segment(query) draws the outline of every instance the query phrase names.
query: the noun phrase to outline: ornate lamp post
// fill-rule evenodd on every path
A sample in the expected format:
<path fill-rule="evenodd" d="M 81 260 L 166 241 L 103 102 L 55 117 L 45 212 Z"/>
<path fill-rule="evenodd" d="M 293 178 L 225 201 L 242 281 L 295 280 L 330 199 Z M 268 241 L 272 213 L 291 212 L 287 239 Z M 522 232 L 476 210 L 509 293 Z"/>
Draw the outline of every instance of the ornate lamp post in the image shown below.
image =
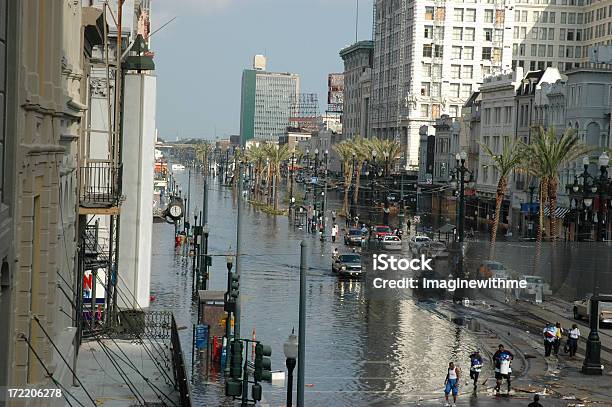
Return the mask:
<path fill-rule="evenodd" d="M 205 224 L 202 229 L 204 237 L 204 253 L 203 258 L 201 257 L 200 263 L 200 267 L 203 272 L 200 273 L 199 282 L 200 287 L 204 290 L 208 289 L 207 288 L 208 276 L 208 246 L 209 228 L 208 224 Z"/>
<path fill-rule="evenodd" d="M 597 185 L 599 194 L 598 207 L 598 216 L 596 220 L 597 224 L 597 235 L 596 240 L 606 240 L 607 236 L 607 224 L 608 220 L 607 205 L 607 200 L 611 186 L 607 171 L 610 158 L 607 153 L 603 152 L 598 159 L 598 164 L 600 168 L 600 175 L 597 181 Z"/>
<path fill-rule="evenodd" d="M 287 391 L 287 407 L 292 407 L 293 385 L 293 371 L 296 365 L 296 361 L 298 354 L 298 341 L 297 337 L 294 333 L 294 329 L 292 329 L 292 332 L 283 346 L 284 354 L 286 358 L 286 366 L 288 370 Z"/>
<path fill-rule="evenodd" d="M 577 212 L 576 223 L 576 239 L 577 241 L 590 239 L 591 231 L 591 226 L 589 217 L 590 207 L 592 206 L 593 200 L 591 194 L 595 194 L 597 190 L 596 180 L 589 174 L 588 169 L 590 162 L 589 157 L 583 157 L 583 172 L 575 177 L 574 182 L 571 189 L 575 196 L 574 200 Z M 584 221 L 582 224 L 583 233 L 580 232 L 580 213 L 584 210 Z M 582 178 L 582 185 L 579 185 L 578 178 Z M 584 237 L 580 238 L 581 233 Z"/>
<path fill-rule="evenodd" d="M 451 185 L 455 190 L 459 185 L 459 203 L 457 224 L 458 228 L 458 239 L 459 243 L 464 243 L 464 225 L 465 217 L 464 213 L 465 209 L 465 183 L 467 182 L 471 188 L 474 182 L 473 172 L 468 169 L 465 165 L 465 162 L 467 158 L 467 152 L 463 151 L 456 154 L 457 167 L 451 172 Z M 465 176 L 468 173 L 469 177 L 466 181 Z"/>

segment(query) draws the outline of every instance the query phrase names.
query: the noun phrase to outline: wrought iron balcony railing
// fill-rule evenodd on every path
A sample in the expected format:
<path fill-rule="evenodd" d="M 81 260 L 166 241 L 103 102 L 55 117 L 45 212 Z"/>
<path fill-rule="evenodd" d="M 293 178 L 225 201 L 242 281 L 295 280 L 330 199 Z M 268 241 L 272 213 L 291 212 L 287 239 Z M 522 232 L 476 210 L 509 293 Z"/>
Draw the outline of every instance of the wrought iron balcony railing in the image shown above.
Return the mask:
<path fill-rule="evenodd" d="M 90 162 L 80 168 L 80 205 L 83 207 L 89 207 L 93 208 L 118 206 L 121 194 L 121 167 L 112 166 L 110 162 L 106 161 L 98 161 L 96 162 Z"/>

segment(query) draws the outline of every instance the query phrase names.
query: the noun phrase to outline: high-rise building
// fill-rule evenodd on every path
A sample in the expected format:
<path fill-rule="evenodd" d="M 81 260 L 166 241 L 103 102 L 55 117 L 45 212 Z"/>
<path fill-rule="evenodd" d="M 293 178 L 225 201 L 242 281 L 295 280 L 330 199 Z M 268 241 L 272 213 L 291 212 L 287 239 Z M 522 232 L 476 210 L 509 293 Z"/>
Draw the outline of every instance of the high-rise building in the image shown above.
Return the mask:
<path fill-rule="evenodd" d="M 373 41 L 368 40 L 357 42 L 341 50 L 340 55 L 344 62 L 344 102 L 342 115 L 343 129 L 343 135 L 347 138 L 351 138 L 357 135 L 368 137 L 368 114 L 370 99 L 370 92 L 373 45 Z"/>
<path fill-rule="evenodd" d="M 299 96 L 299 78 L 298 74 L 269 72 L 265 70 L 265 61 L 255 57 L 253 69 L 247 69 L 243 71 L 242 79 L 240 121 L 240 137 L 242 146 L 249 140 L 253 139 L 277 142 L 280 136 L 284 135 L 291 115 L 291 106 Z"/>
<path fill-rule="evenodd" d="M 526 71 L 543 70 L 547 67 L 554 67 L 563 72 L 580 67 L 589 66 L 589 48 L 599 45 L 608 45 L 612 43 L 612 1 L 608 0 L 599 1 L 585 0 L 518 0 L 514 6 L 513 49 L 513 66 L 523 67 Z"/>
<path fill-rule="evenodd" d="M 419 128 L 432 123 L 443 114 L 453 117 L 459 117 L 461 107 L 482 82 L 483 75 L 511 68 L 513 14 L 511 10 L 514 2 L 507 0 L 426 1 L 420 2 L 409 2 L 405 0 L 376 0 L 374 6 L 374 45 L 370 117 L 372 136 L 397 138 L 402 142 L 406 167 L 418 166 Z"/>

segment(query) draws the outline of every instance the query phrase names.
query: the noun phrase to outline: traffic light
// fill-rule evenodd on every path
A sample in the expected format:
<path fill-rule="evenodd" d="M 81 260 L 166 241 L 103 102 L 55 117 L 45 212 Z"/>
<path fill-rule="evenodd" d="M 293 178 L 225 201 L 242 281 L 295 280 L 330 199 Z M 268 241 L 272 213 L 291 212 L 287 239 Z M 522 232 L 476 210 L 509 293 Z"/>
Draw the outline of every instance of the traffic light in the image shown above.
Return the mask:
<path fill-rule="evenodd" d="M 230 357 L 230 376 L 234 379 L 241 379 L 242 375 L 243 351 L 243 342 L 235 340 L 231 342 Z"/>
<path fill-rule="evenodd" d="M 237 397 L 241 396 L 242 392 L 242 381 L 229 378 L 229 379 L 226 380 L 225 385 L 225 395 L 228 396 L 232 396 Z"/>
<path fill-rule="evenodd" d="M 224 310 L 227 312 L 235 312 L 236 306 L 236 301 L 239 295 L 239 275 L 235 273 L 230 273 L 230 289 L 229 293 L 226 293 L 225 299 Z"/>
<path fill-rule="evenodd" d="M 262 388 L 260 384 L 253 384 L 252 389 L 252 399 L 256 401 L 261 401 L 262 397 Z"/>
<path fill-rule="evenodd" d="M 271 381 L 271 361 L 269 357 L 271 356 L 271 346 L 265 345 L 258 343 L 255 348 L 255 360 L 254 377 L 256 381 Z"/>

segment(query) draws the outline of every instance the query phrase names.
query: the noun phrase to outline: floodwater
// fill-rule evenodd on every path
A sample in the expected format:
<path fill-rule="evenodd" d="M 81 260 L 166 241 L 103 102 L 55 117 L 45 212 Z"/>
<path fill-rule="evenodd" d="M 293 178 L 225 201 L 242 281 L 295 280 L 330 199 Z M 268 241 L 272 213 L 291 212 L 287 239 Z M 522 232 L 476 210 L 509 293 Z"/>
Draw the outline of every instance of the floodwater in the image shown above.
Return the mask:
<path fill-rule="evenodd" d="M 319 242 L 319 238 L 293 226 L 286 217 L 265 215 L 245 204 L 243 208 L 240 294 L 242 303 L 241 334 L 250 338 L 252 331 L 256 330 L 257 339 L 272 346 L 272 370 L 285 370 L 283 344 L 293 328 L 298 329 L 299 276 L 299 259 L 300 241 L 305 240 L 308 246 L 306 341 L 305 404 L 309 406 L 377 406 L 400 405 L 406 402 L 441 397 L 448 361 L 454 361 L 467 373 L 469 369 L 469 355 L 476 347 L 474 338 L 467 328 L 453 324 L 439 309 L 435 302 L 420 303 L 409 295 L 397 295 L 374 292 L 370 277 L 363 280 L 341 280 L 331 272 L 330 256 L 335 246 L 346 251 L 342 243 Z M 191 363 L 191 329 L 196 312 L 191 300 L 191 259 L 174 254 L 172 224 L 155 224 L 151 292 L 156 298 L 150 308 L 174 311 L 179 324 L 188 327 L 181 332 L 187 366 Z M 226 290 L 226 273 L 225 256 L 230 247 L 236 248 L 236 197 L 231 188 L 222 187 L 217 179 L 209 181 L 208 217 L 210 229 L 209 251 L 214 256 L 209 289 Z M 198 405 L 234 405 L 224 396 L 222 375 L 203 373 L 196 356 L 192 385 L 194 400 Z M 285 383 L 263 385 L 263 396 L 267 404 L 274 406 L 285 405 Z M 202 207 L 202 178 L 192 176 L 191 195 L 198 208 Z M 178 176 L 183 191 L 187 190 L 187 170 Z"/>

